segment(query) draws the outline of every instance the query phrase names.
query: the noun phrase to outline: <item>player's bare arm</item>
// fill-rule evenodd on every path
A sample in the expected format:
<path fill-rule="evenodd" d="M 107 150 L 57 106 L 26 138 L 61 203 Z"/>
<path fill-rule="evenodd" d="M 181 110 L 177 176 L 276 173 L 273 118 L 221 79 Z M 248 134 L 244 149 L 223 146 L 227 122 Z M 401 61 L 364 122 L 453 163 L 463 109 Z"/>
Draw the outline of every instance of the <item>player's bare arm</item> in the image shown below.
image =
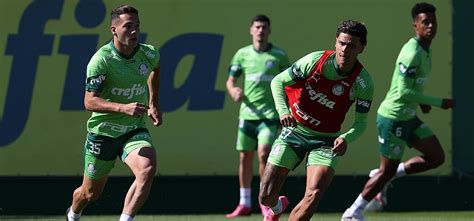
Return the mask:
<path fill-rule="evenodd" d="M 100 93 L 87 91 L 85 93 L 84 102 L 85 108 L 89 111 L 93 112 L 110 113 L 114 112 L 119 113 L 123 113 L 132 116 L 139 116 L 147 113 L 148 109 L 147 105 L 136 102 L 132 103 L 124 104 L 113 102 L 108 101 L 100 97 Z"/>
<path fill-rule="evenodd" d="M 154 126 L 160 126 L 163 122 L 162 117 L 162 113 L 159 104 L 159 95 L 160 73 L 160 65 L 158 64 L 156 68 L 150 73 L 147 84 L 148 84 L 149 94 L 149 104 L 148 115 L 151 119 L 153 123 Z"/>
<path fill-rule="evenodd" d="M 226 82 L 226 86 L 229 93 L 232 99 L 236 102 L 241 102 L 243 98 L 243 92 L 241 88 L 236 86 L 235 87 L 237 78 L 232 76 L 229 76 Z"/>

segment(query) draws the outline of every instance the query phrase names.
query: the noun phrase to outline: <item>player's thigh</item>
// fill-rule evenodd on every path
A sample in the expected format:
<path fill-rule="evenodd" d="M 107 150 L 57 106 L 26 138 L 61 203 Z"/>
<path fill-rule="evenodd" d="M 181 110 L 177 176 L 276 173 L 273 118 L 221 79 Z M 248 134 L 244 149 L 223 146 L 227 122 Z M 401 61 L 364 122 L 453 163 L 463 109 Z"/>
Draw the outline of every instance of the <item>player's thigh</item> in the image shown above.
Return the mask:
<path fill-rule="evenodd" d="M 256 130 L 259 123 L 259 121 L 253 120 L 249 120 L 239 119 L 239 127 L 237 137 L 236 151 L 255 151 L 257 148 L 257 139 L 258 139 L 257 135 L 257 130 Z"/>
<path fill-rule="evenodd" d="M 331 168 L 335 170 L 337 166 L 339 157 L 334 154 L 332 150 L 333 145 L 335 137 L 318 136 L 316 137 L 311 137 L 306 141 L 309 145 L 309 153 L 307 159 L 307 166 L 317 165 L 318 166 L 326 166 Z"/>
<path fill-rule="evenodd" d="M 380 162 L 379 165 L 380 171 L 381 171 L 386 174 L 388 174 L 392 176 L 395 174 L 398 166 L 401 161 L 401 159 L 390 159 L 386 157 L 381 155 L 379 158 L 380 158 Z"/>
<path fill-rule="evenodd" d="M 134 158 L 138 158 L 143 157 L 143 161 L 149 161 L 155 163 L 156 159 L 156 152 L 153 144 L 152 139 L 147 129 L 142 129 L 136 131 L 129 135 L 128 139 L 124 142 L 123 151 L 121 155 L 121 159 L 124 163 L 128 157 L 133 155 Z"/>
<path fill-rule="evenodd" d="M 114 166 L 117 155 L 120 151 L 120 147 L 121 143 L 119 139 L 99 135 L 92 133 L 88 133 L 84 147 L 84 175 L 93 180 L 98 180 L 108 175 Z"/>
<path fill-rule="evenodd" d="M 314 149 L 308 154 L 307 162 L 307 166 L 326 166 L 331 168 L 334 170 L 336 169 L 338 162 L 338 156 L 335 156 L 329 146 L 325 147 Z"/>
<path fill-rule="evenodd" d="M 296 168 L 300 164 L 304 158 L 306 154 L 306 150 L 303 149 L 305 144 L 298 140 L 292 139 L 292 135 L 288 135 L 287 133 L 290 129 L 284 128 L 281 134 L 274 142 L 267 162 L 274 165 L 292 170 Z"/>
<path fill-rule="evenodd" d="M 332 181 L 335 171 L 334 169 L 328 166 L 322 165 L 311 165 L 307 167 L 307 191 L 319 191 L 317 190 L 324 192 L 329 186 Z"/>
<path fill-rule="evenodd" d="M 82 190 L 83 193 L 87 196 L 93 196 L 98 197 L 103 191 L 108 179 L 108 176 L 104 176 L 98 179 L 91 179 L 91 178 L 87 176 L 83 176 L 83 181 L 81 186 Z"/>
<path fill-rule="evenodd" d="M 440 159 L 440 158 L 444 159 L 444 152 L 440 143 L 438 139 L 434 134 L 430 128 L 425 124 L 423 124 L 418 128 L 416 129 L 413 138 L 412 136 L 408 144 L 422 153 L 426 156 L 433 159 L 433 158 Z"/>
<path fill-rule="evenodd" d="M 409 132 L 406 127 L 397 123 L 397 121 L 390 119 L 377 115 L 376 123 L 378 131 L 379 153 L 384 157 L 391 160 L 400 160 L 402 157 L 406 146 L 406 142 L 407 136 Z"/>

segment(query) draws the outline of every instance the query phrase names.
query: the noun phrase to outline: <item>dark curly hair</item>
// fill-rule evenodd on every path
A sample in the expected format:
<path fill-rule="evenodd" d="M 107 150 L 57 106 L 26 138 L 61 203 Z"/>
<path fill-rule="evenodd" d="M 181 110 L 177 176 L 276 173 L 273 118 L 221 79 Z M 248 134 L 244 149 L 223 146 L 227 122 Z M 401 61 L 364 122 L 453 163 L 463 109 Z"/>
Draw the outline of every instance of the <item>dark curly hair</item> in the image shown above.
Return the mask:
<path fill-rule="evenodd" d="M 424 13 L 435 13 L 436 11 L 436 7 L 431 4 L 423 2 L 422 3 L 418 3 L 414 5 L 411 11 L 411 15 L 413 20 L 419 15 L 417 14 Z"/>
<path fill-rule="evenodd" d="M 362 45 L 366 45 L 367 43 L 367 35 L 368 33 L 366 28 L 364 24 L 360 22 L 353 20 L 345 20 L 340 23 L 337 29 L 336 36 L 337 37 L 342 33 L 348 34 L 352 36 L 358 36 Z"/>

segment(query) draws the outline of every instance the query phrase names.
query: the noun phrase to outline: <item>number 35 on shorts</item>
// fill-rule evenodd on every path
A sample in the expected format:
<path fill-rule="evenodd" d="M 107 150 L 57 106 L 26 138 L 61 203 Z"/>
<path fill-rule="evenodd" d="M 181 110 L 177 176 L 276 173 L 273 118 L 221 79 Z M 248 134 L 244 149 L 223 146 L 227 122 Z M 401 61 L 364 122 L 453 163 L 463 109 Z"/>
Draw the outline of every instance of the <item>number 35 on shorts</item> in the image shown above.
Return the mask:
<path fill-rule="evenodd" d="M 88 150 L 91 153 L 97 155 L 99 155 L 101 151 L 100 146 L 101 148 L 101 144 L 99 143 L 94 143 L 89 141 Z"/>

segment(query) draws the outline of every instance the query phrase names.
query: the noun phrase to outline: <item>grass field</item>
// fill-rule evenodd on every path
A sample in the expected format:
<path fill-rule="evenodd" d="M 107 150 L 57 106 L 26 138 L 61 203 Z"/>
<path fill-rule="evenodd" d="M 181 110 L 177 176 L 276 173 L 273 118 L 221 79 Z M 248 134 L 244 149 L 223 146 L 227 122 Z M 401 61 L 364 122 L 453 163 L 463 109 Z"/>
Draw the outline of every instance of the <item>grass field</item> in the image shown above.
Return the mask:
<path fill-rule="evenodd" d="M 365 218 L 369 221 L 401 221 L 399 220 L 408 221 L 470 221 L 474 220 L 474 211 L 468 212 L 421 212 L 385 213 L 368 213 Z M 136 221 L 183 221 L 216 221 L 229 220 L 224 217 L 224 215 L 142 215 L 136 217 Z M 49 221 L 64 220 L 65 216 L 39 217 L 22 217 L 18 216 L 12 217 L 13 216 L 4 217 L 0 216 L 0 220 L 4 221 L 8 220 L 17 221 L 21 220 L 28 221 L 32 220 L 39 221 Z M 340 220 L 341 213 L 321 213 L 313 216 L 312 221 L 331 221 Z M 101 221 L 118 220 L 118 215 L 114 216 L 85 216 L 81 218 L 81 221 Z M 255 214 L 251 216 L 233 219 L 235 221 L 258 221 L 263 220 L 261 216 Z M 289 214 L 284 214 L 280 220 L 287 220 Z"/>

